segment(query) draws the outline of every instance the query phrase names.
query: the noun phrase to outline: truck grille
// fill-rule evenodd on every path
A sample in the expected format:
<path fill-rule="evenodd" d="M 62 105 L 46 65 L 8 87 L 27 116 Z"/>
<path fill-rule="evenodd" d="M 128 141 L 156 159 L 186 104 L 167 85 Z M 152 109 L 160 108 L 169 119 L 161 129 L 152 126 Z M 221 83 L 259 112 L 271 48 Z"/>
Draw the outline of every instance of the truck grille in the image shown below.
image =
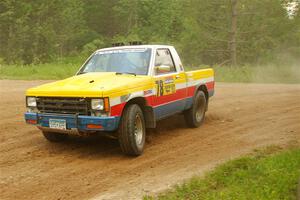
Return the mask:
<path fill-rule="evenodd" d="M 38 97 L 37 100 L 37 108 L 40 112 L 45 113 L 52 113 L 71 114 L 88 115 L 90 114 L 89 110 L 90 104 L 88 99 L 82 98 L 71 98 L 51 97 Z"/>

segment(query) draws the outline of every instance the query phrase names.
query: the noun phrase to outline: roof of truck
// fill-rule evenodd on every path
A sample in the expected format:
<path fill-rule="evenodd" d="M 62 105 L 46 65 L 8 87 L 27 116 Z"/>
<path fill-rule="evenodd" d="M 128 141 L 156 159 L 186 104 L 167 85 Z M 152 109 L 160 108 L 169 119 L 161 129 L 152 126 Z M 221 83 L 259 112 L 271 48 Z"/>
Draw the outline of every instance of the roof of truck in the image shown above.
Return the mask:
<path fill-rule="evenodd" d="M 115 50 L 116 49 L 129 49 L 144 48 L 152 48 L 150 49 L 157 48 L 169 48 L 174 46 L 166 45 L 129 45 L 127 46 L 118 46 L 106 48 L 98 49 L 97 51 Z"/>

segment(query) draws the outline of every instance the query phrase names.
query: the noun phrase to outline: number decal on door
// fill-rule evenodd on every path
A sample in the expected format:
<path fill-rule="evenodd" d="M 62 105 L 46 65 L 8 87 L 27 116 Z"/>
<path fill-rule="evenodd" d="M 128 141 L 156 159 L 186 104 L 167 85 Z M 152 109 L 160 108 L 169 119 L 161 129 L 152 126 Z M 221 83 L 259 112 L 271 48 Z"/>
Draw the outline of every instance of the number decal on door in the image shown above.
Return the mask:
<path fill-rule="evenodd" d="M 164 95 L 164 91 L 163 86 L 164 88 L 164 84 L 163 80 L 158 80 L 157 82 L 156 80 L 157 88 L 157 96 L 163 96 Z"/>
<path fill-rule="evenodd" d="M 162 96 L 166 95 L 173 94 L 176 92 L 176 89 L 173 77 L 168 77 L 164 80 L 158 80 L 156 81 L 157 87 L 157 96 Z"/>

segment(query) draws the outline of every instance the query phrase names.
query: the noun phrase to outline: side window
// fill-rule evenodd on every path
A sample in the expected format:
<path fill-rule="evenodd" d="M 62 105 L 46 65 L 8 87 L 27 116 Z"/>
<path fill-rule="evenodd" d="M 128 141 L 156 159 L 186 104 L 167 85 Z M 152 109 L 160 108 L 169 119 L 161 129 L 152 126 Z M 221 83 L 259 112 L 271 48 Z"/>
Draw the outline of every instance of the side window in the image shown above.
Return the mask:
<path fill-rule="evenodd" d="M 155 75 L 165 74 L 169 73 L 176 72 L 176 70 L 170 51 L 167 49 L 159 49 L 156 51 L 155 64 Z"/>

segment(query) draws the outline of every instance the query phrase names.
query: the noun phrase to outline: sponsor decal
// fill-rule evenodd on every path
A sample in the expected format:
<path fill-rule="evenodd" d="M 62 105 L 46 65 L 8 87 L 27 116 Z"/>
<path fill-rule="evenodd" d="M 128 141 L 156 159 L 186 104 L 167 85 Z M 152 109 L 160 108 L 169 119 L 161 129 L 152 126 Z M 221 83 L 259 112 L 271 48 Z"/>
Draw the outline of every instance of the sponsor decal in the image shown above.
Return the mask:
<path fill-rule="evenodd" d="M 173 77 L 167 77 L 164 82 L 165 84 L 169 84 L 174 83 L 174 81 Z"/>
<path fill-rule="evenodd" d="M 157 94 L 155 95 L 159 96 L 163 96 L 165 95 L 174 94 L 176 91 L 176 87 L 174 82 L 174 78 L 171 76 L 172 77 L 167 77 L 163 80 L 158 80 L 156 81 L 157 87 Z"/>
<path fill-rule="evenodd" d="M 145 90 L 144 92 L 144 96 L 147 96 L 152 94 L 153 93 L 152 89 L 148 89 L 150 90 Z"/>

